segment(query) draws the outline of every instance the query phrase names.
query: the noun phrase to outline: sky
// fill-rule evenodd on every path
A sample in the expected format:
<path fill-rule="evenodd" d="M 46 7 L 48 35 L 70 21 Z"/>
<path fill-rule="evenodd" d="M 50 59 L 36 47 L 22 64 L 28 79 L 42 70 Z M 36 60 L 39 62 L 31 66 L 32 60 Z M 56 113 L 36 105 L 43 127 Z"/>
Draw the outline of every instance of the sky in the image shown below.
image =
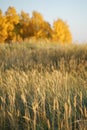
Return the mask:
<path fill-rule="evenodd" d="M 66 22 L 69 26 L 71 33 L 72 33 L 73 41 L 74 42 L 84 43 L 87 42 L 87 0 L 0 0 L 0 8 L 4 13 L 7 10 L 9 6 L 14 6 L 19 14 L 21 10 L 25 11 L 25 12 L 30 14 L 31 15 L 33 11 L 37 11 L 41 13 L 46 21 L 47 21 L 51 24 L 53 24 L 53 21 L 58 19 L 59 18 Z"/>

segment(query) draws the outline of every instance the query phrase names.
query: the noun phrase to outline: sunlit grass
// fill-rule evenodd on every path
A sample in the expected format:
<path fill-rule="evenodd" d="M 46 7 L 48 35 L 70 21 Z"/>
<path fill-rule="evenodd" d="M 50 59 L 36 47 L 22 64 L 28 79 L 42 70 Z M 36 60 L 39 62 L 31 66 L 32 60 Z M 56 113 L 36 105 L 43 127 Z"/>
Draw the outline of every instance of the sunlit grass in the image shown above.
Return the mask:
<path fill-rule="evenodd" d="M 46 44 L 43 45 L 42 43 L 38 44 L 32 43 L 22 43 L 24 44 L 2 45 L 0 47 L 0 129 L 3 130 L 86 130 L 87 128 L 87 71 L 87 45 L 71 45 L 67 46 L 57 45 L 56 43 Z"/>

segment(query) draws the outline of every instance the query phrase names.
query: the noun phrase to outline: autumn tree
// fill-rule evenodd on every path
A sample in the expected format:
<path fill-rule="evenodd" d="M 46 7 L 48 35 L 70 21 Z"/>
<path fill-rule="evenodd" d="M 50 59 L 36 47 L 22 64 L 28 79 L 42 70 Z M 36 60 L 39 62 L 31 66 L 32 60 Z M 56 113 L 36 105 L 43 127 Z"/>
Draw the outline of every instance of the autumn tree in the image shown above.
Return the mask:
<path fill-rule="evenodd" d="M 59 19 L 55 21 L 54 20 L 53 27 L 53 40 L 57 41 L 61 43 L 71 43 L 72 41 L 72 36 L 68 26 L 67 23 L 60 19 Z"/>
<path fill-rule="evenodd" d="M 4 17 L 1 10 L 0 11 L 0 43 L 3 43 L 7 37 L 7 27 L 5 15 Z"/>
<path fill-rule="evenodd" d="M 29 38 L 30 33 L 29 24 L 30 19 L 29 14 L 24 12 L 25 11 L 21 11 L 21 14 L 19 16 L 20 20 L 19 18 L 19 22 L 17 26 L 19 27 L 19 34 L 23 41 L 24 40 L 26 39 Z"/>
<path fill-rule="evenodd" d="M 39 30 L 36 35 L 37 39 L 39 38 L 46 39 L 51 39 L 52 37 L 52 31 L 51 26 L 48 22 L 44 21 L 43 22 L 41 25 L 41 28 Z"/>
<path fill-rule="evenodd" d="M 7 42 L 12 41 L 16 41 L 16 35 L 17 37 L 16 33 L 16 29 L 15 26 L 17 25 L 19 21 L 19 17 L 17 13 L 15 8 L 13 7 L 9 7 L 5 13 L 6 20 L 7 22 L 7 27 L 8 25 L 7 30 L 8 35 L 6 40 Z"/>
<path fill-rule="evenodd" d="M 37 39 L 42 38 L 40 39 L 47 38 L 51 38 L 52 29 L 51 28 L 50 24 L 44 20 L 43 16 L 38 12 L 37 11 L 33 11 L 32 16 L 30 21 L 30 25 L 31 35 L 35 37 Z"/>
<path fill-rule="evenodd" d="M 55 21 L 54 20 L 53 27 L 48 23 L 50 22 L 45 21 L 43 17 L 39 12 L 35 11 L 32 12 L 32 16 L 30 17 L 28 13 L 26 13 L 23 11 L 22 10 L 20 14 L 17 13 L 15 8 L 13 7 L 9 7 L 5 13 L 3 15 L 1 9 L 0 11 L 0 43 L 3 42 L 14 42 L 19 41 L 17 42 L 28 40 L 32 38 L 36 40 L 41 39 L 43 39 L 50 40 L 48 39 L 62 43 L 71 43 L 72 41 L 72 36 L 68 26 L 67 23 L 60 19 L 59 19 Z"/>
<path fill-rule="evenodd" d="M 42 15 L 36 11 L 33 11 L 32 14 L 31 21 L 30 19 L 30 24 L 31 36 L 35 36 L 37 38 L 38 33 L 41 29 L 42 24 L 44 20 Z"/>

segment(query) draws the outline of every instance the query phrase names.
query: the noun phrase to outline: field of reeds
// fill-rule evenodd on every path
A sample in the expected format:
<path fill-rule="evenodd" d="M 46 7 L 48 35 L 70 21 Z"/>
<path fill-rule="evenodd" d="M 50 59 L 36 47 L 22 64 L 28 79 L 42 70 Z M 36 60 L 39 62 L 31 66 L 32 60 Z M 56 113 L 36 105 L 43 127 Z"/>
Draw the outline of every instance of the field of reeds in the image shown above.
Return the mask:
<path fill-rule="evenodd" d="M 1 44 L 0 47 L 0 130 L 87 130 L 87 46 L 86 44 L 76 45 L 77 44 L 63 46 L 63 45 L 50 44 L 40 43 L 42 44 L 26 43 L 21 44 Z"/>

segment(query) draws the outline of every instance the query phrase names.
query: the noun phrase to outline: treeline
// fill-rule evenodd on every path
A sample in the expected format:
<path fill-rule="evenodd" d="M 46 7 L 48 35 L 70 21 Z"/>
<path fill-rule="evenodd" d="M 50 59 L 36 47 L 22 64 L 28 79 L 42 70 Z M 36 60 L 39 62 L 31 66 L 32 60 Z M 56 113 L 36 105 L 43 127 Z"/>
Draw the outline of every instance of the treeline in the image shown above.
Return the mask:
<path fill-rule="evenodd" d="M 19 12 L 21 13 L 19 15 L 14 7 L 9 7 L 5 13 L 2 12 L 2 10 L 0 10 L 0 43 L 20 42 L 31 39 L 36 39 L 34 40 L 43 39 L 48 39 L 46 40 L 56 41 L 62 43 L 71 43 L 72 41 L 72 36 L 68 26 L 67 23 L 60 19 L 58 19 L 55 21 L 54 21 L 52 26 L 48 23 L 50 22 L 45 21 L 43 17 L 39 12 L 35 11 L 32 12 L 32 16 L 30 17 L 29 13 L 27 13 L 23 11 Z"/>

